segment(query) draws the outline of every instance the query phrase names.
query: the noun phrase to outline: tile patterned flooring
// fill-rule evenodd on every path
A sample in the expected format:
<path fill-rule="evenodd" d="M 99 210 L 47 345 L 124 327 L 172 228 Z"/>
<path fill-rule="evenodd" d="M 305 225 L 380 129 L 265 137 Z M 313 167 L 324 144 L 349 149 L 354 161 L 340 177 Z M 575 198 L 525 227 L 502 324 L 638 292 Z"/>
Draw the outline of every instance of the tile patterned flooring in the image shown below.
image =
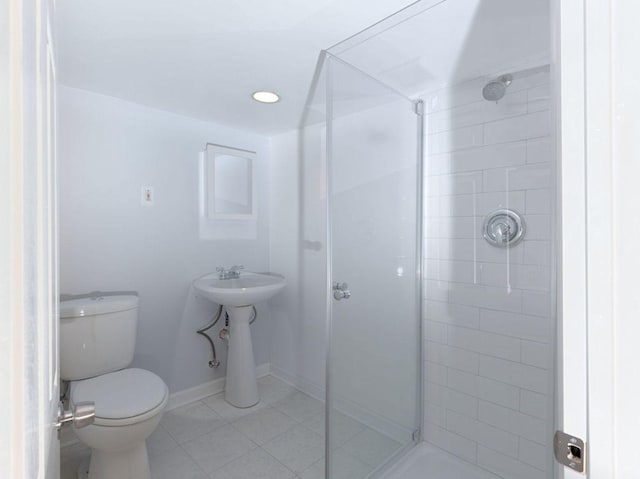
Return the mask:
<path fill-rule="evenodd" d="M 266 376 L 258 380 L 261 401 L 256 406 L 246 409 L 237 409 L 225 402 L 222 394 L 211 396 L 165 413 L 159 426 L 147 441 L 152 479 L 324 479 L 324 404 L 272 376 Z M 394 451 L 400 448 L 401 444 L 346 416 L 337 418 L 335 429 L 335 479 L 363 479 Z M 80 443 L 61 449 L 61 479 L 76 479 L 77 466 L 89 456 L 89 449 Z"/>

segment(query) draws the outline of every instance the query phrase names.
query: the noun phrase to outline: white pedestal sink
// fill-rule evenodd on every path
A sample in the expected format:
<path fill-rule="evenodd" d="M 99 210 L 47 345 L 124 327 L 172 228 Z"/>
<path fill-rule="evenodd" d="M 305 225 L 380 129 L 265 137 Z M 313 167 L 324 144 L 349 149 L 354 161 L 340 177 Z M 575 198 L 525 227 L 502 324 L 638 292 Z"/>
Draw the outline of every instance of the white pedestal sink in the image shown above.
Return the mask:
<path fill-rule="evenodd" d="M 217 273 L 212 273 L 195 280 L 193 284 L 198 293 L 216 304 L 223 305 L 229 315 L 229 326 L 227 366 L 227 374 L 225 388 L 225 400 L 236 407 L 244 408 L 253 406 L 259 401 L 251 336 L 249 325 L 253 312 L 253 304 L 268 300 L 282 290 L 286 284 L 284 277 L 280 275 L 269 273 L 261 273 L 241 272 L 238 278 L 228 279 L 220 279 Z"/>

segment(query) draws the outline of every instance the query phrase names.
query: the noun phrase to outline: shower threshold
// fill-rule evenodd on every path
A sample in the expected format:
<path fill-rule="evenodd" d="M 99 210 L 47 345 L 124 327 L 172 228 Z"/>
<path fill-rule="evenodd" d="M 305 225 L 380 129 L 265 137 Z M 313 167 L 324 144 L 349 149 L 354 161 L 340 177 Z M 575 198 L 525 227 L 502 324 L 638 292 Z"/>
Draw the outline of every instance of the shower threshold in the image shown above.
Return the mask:
<path fill-rule="evenodd" d="M 502 478 L 462 460 L 425 442 L 421 442 L 407 453 L 392 470 L 388 471 L 381 479 L 498 479 Z"/>

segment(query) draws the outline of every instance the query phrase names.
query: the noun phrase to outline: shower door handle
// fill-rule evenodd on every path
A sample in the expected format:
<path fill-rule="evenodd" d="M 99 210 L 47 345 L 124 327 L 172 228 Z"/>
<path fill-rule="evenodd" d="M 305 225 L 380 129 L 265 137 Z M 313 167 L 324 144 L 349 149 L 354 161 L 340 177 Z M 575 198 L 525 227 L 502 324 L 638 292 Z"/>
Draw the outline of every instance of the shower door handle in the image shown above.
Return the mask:
<path fill-rule="evenodd" d="M 333 297 L 337 300 L 348 299 L 352 296 L 348 288 L 348 283 L 333 282 Z"/>

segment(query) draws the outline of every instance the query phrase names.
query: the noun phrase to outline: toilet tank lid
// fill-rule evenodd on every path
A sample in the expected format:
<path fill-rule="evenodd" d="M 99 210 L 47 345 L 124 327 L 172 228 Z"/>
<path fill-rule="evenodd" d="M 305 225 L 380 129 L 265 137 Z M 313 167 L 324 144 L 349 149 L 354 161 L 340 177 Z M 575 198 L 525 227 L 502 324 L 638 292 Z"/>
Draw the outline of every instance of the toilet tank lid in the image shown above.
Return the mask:
<path fill-rule="evenodd" d="M 132 295 L 115 295 L 111 296 L 95 296 L 77 299 L 60 301 L 60 318 L 72 318 L 119 312 L 137 308 L 138 304 L 138 296 Z"/>

